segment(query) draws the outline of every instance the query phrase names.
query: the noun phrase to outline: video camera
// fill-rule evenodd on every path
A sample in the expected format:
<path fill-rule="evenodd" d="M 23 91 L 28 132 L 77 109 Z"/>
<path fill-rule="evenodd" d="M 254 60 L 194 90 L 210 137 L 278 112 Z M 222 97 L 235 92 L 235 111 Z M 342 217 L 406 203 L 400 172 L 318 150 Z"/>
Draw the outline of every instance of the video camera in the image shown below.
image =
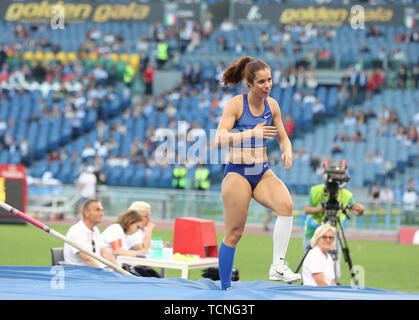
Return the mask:
<path fill-rule="evenodd" d="M 322 204 L 326 210 L 326 214 L 325 221 L 331 221 L 332 225 L 336 225 L 337 221 L 337 212 L 341 209 L 341 204 L 337 200 L 339 189 L 343 187 L 350 179 L 350 177 L 345 170 L 347 169 L 345 160 L 330 160 L 326 159 L 324 165 L 325 191 L 328 195 L 328 201 Z"/>
<path fill-rule="evenodd" d="M 339 189 L 345 185 L 350 179 L 350 177 L 346 171 L 346 160 L 330 160 L 326 159 L 324 165 L 325 170 L 324 172 L 324 176 L 326 183 L 326 192 L 330 194 L 337 194 Z"/>

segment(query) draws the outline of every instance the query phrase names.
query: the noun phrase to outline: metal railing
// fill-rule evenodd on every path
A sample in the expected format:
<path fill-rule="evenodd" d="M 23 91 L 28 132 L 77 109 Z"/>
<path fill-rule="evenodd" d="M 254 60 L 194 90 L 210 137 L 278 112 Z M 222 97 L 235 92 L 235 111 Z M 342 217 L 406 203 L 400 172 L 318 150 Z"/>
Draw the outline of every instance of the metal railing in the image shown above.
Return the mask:
<path fill-rule="evenodd" d="M 190 216 L 213 220 L 217 222 L 223 222 L 223 205 L 221 193 L 216 191 L 207 191 L 145 188 L 118 187 L 98 186 L 98 198 L 104 207 L 105 217 L 116 217 L 130 206 L 133 201 L 148 201 L 152 207 L 153 219 L 158 220 L 173 220 L 177 217 L 185 217 Z M 366 206 L 366 212 L 361 218 L 350 214 L 350 219 L 345 222 L 344 227 L 352 229 L 368 229 L 392 231 L 397 231 L 401 224 L 411 224 L 407 218 L 413 216 L 419 217 L 419 211 L 406 212 L 397 206 L 370 204 L 361 196 L 357 196 L 358 201 Z M 64 186 L 64 196 L 60 196 L 59 203 L 52 195 L 48 206 L 44 207 L 43 214 L 52 214 L 57 213 L 74 214 L 77 201 L 77 189 L 73 186 Z M 292 195 L 294 204 L 294 227 L 303 229 L 305 220 L 304 207 L 307 203 L 308 195 Z M 252 199 L 250 203 L 247 222 L 251 224 L 263 224 L 268 210 Z M 415 219 L 412 224 L 419 223 L 419 219 Z M 34 208 L 29 206 L 28 213 Z"/>

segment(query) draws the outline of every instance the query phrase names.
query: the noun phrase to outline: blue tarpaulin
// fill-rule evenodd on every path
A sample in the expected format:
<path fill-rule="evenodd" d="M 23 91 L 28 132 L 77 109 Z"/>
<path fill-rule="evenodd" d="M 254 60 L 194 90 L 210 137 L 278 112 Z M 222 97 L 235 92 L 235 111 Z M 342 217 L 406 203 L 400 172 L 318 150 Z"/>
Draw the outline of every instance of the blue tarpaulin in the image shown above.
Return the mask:
<path fill-rule="evenodd" d="M 233 290 L 227 291 L 220 291 L 220 282 L 207 279 L 202 279 L 194 281 L 180 278 L 146 278 L 131 276 L 92 267 L 78 267 L 74 266 L 54 267 L 0 266 L 0 300 L 53 300 L 57 299 L 74 300 L 84 300 L 88 299 L 101 300 L 134 300 L 248 300 L 360 300 L 419 300 L 419 294 L 391 291 L 372 288 L 353 288 L 349 286 L 321 287 L 314 287 L 298 285 L 291 285 L 268 281 L 241 281 L 233 282 Z"/>

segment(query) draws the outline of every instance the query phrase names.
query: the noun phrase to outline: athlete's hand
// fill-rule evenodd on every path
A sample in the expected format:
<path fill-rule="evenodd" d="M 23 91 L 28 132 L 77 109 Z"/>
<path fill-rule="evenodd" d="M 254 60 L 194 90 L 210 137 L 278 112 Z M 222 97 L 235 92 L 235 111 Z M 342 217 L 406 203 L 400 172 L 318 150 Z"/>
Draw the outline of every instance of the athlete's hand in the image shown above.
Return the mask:
<path fill-rule="evenodd" d="M 273 137 L 271 136 L 274 136 L 278 134 L 278 130 L 277 127 L 273 126 L 265 126 L 266 122 L 266 121 L 263 122 L 257 125 L 252 129 L 254 131 L 253 132 L 252 136 L 256 138 L 263 139 L 273 140 Z"/>
<path fill-rule="evenodd" d="M 281 159 L 283 162 L 284 166 L 288 171 L 291 167 L 293 162 L 293 158 L 292 153 L 286 152 L 285 152 L 281 154 Z"/>

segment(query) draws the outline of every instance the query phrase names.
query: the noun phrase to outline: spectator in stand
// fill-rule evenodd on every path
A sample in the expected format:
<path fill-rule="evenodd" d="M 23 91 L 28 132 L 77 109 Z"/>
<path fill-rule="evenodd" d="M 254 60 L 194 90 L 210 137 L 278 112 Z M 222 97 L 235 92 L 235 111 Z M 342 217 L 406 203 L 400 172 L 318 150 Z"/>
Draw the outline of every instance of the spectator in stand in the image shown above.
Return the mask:
<path fill-rule="evenodd" d="M 241 40 L 242 39 L 237 39 L 234 46 L 234 51 L 235 53 L 240 54 L 245 50 L 244 46 Z"/>
<path fill-rule="evenodd" d="M 392 206 L 394 201 L 394 193 L 392 189 L 386 184 L 380 191 L 380 196 L 379 194 L 380 202 L 382 203 L 389 206 Z"/>
<path fill-rule="evenodd" d="M 373 25 L 375 26 L 369 26 L 368 28 L 367 35 L 365 36 L 369 37 L 373 37 L 378 38 L 383 36 L 383 34 L 379 26 L 377 25 Z"/>
<path fill-rule="evenodd" d="M 338 142 L 339 143 L 343 142 L 350 141 L 350 138 L 345 134 L 343 130 L 339 130 L 337 134 L 334 139 L 334 142 Z"/>
<path fill-rule="evenodd" d="M 407 131 L 403 125 L 399 124 L 397 128 L 397 130 L 395 134 L 396 139 L 400 141 L 405 141 L 407 137 Z"/>
<path fill-rule="evenodd" d="M 410 123 L 407 133 L 407 140 L 412 143 L 416 143 L 418 140 L 419 139 L 419 135 L 415 126 L 413 123 Z"/>
<path fill-rule="evenodd" d="M 142 34 L 138 39 L 136 46 L 138 52 L 147 52 L 149 49 L 149 43 L 145 34 Z"/>
<path fill-rule="evenodd" d="M 343 124 L 345 126 L 355 126 L 357 120 L 353 113 L 353 109 L 352 108 L 348 108 L 347 113 L 344 119 Z"/>
<path fill-rule="evenodd" d="M 100 155 L 96 154 L 92 162 L 92 165 L 94 170 L 93 174 L 94 173 L 97 179 L 97 183 L 100 184 L 104 184 L 106 181 L 106 175 L 103 169 L 105 163 L 103 158 Z"/>
<path fill-rule="evenodd" d="M 409 185 L 407 189 L 403 194 L 402 199 L 404 214 L 406 221 L 407 224 L 415 223 L 416 219 L 416 207 L 418 199 L 417 194 L 412 185 Z"/>
<path fill-rule="evenodd" d="M 356 112 L 356 125 L 358 125 L 358 126 L 366 123 L 365 119 L 365 115 L 363 111 L 361 110 L 363 109 L 358 109 Z"/>
<path fill-rule="evenodd" d="M 406 88 L 408 76 L 408 70 L 406 66 L 404 65 L 400 65 L 397 75 L 398 81 L 398 87 L 404 89 Z"/>
<path fill-rule="evenodd" d="M 411 76 L 411 81 L 412 85 L 415 89 L 419 89 L 419 64 L 415 64 L 413 67 L 413 68 Z"/>
<path fill-rule="evenodd" d="M 334 60 L 330 51 L 323 47 L 318 53 L 317 56 L 318 62 L 317 67 L 320 68 L 332 68 L 334 63 Z"/>
<path fill-rule="evenodd" d="M 189 84 L 190 82 L 192 70 L 192 66 L 191 63 L 186 63 L 182 72 L 183 79 L 183 83 L 185 84 Z"/>
<path fill-rule="evenodd" d="M 283 122 L 284 128 L 289 138 L 292 139 L 294 133 L 295 125 L 294 121 L 291 115 L 289 114 L 285 114 Z"/>
<path fill-rule="evenodd" d="M 370 189 L 368 195 L 368 196 L 370 203 L 371 204 L 375 205 L 379 203 L 380 199 L 379 200 L 380 194 L 380 190 L 377 184 L 373 184 Z"/>
<path fill-rule="evenodd" d="M 364 161 L 363 161 L 365 164 L 370 163 L 373 161 L 373 157 L 370 151 L 368 150 L 367 150 L 364 157 Z"/>
<path fill-rule="evenodd" d="M 372 67 L 375 68 L 385 69 L 387 66 L 388 60 L 388 56 L 387 49 L 384 47 L 380 49 L 380 51 L 375 54 L 372 63 Z"/>
<path fill-rule="evenodd" d="M 97 179 L 93 172 L 94 172 L 94 168 L 88 165 L 85 170 L 81 173 L 77 180 L 78 190 L 80 198 L 79 198 L 77 210 L 76 217 L 80 217 L 82 211 L 83 203 L 88 199 L 96 197 L 96 191 Z"/>
<path fill-rule="evenodd" d="M 342 154 L 343 152 L 343 150 L 342 150 L 337 142 L 334 142 L 333 145 L 331 152 L 331 153 L 333 156 L 338 154 Z"/>
<path fill-rule="evenodd" d="M 200 84 L 202 81 L 202 73 L 199 62 L 198 64 L 197 62 L 195 65 L 194 63 L 190 76 L 190 83 L 195 86 L 198 84 Z"/>
<path fill-rule="evenodd" d="M 379 123 L 383 126 L 387 126 L 389 122 L 390 113 L 386 105 L 383 105 L 381 109 L 381 112 L 378 119 Z"/>
<path fill-rule="evenodd" d="M 313 153 L 310 160 L 310 166 L 314 173 L 315 172 L 316 172 L 319 167 L 321 167 L 321 161 L 318 154 L 317 153 Z"/>
<path fill-rule="evenodd" d="M 369 77 L 368 79 L 368 83 L 366 88 L 367 94 L 366 99 L 370 99 L 373 94 L 377 94 L 381 92 L 383 83 L 383 76 L 380 70 L 376 68 Z"/>
<path fill-rule="evenodd" d="M 305 96 L 302 101 L 304 106 L 307 104 L 314 104 L 316 100 L 316 98 L 314 97 L 312 92 L 311 91 L 307 91 L 307 94 Z"/>
<path fill-rule="evenodd" d="M 61 160 L 59 155 L 57 151 L 55 150 L 53 150 L 49 155 L 47 160 L 49 164 L 55 161 L 59 161 Z"/>
<path fill-rule="evenodd" d="M 82 121 L 79 117 L 78 118 L 76 113 L 74 113 L 71 120 L 72 132 L 72 137 L 73 139 L 79 137 L 82 132 Z"/>
<path fill-rule="evenodd" d="M 1 43 L 0 44 L 0 69 L 2 69 L 7 58 L 7 55 L 5 46 Z"/>
<path fill-rule="evenodd" d="M 32 154 L 32 150 L 26 138 L 24 137 L 23 136 L 19 144 L 19 148 L 21 155 L 22 159 L 22 163 L 26 166 L 29 166 L 31 162 Z M 1 128 L 0 130 L 0 137 L 1 135 Z M 1 139 L 0 142 L 1 144 Z M 1 123 L 1 119 L 0 121 Z"/>
<path fill-rule="evenodd" d="M 153 94 L 153 90 L 154 76 L 155 70 L 151 63 L 148 63 L 143 75 L 143 80 L 145 84 L 145 95 L 150 96 L 154 95 Z"/>
<path fill-rule="evenodd" d="M 363 102 L 365 99 L 366 95 L 367 81 L 368 81 L 367 74 L 365 69 L 361 69 L 359 73 L 357 74 L 355 83 L 357 87 L 357 95 L 355 98 L 355 104 L 359 104 Z"/>
<path fill-rule="evenodd" d="M 106 86 L 107 84 L 108 77 L 108 73 L 102 64 L 98 63 L 92 73 L 93 75 L 93 77 L 98 85 L 101 85 Z"/>
<path fill-rule="evenodd" d="M 205 16 L 202 28 L 203 35 L 204 39 L 208 39 L 212 33 L 213 31 L 213 24 L 212 22 L 213 16 L 210 10 L 208 10 L 205 12 Z"/>
<path fill-rule="evenodd" d="M 313 124 L 317 124 L 320 123 L 323 117 L 326 113 L 326 109 L 324 104 L 317 98 L 315 101 L 315 102 L 312 107 L 313 117 Z"/>
<path fill-rule="evenodd" d="M 225 37 L 221 36 L 219 36 L 216 43 L 216 48 L 218 52 L 223 52 L 227 51 L 228 48 Z"/>
<path fill-rule="evenodd" d="M 349 94 L 347 89 L 348 88 L 343 85 L 342 84 L 339 88 L 338 95 L 338 111 L 339 115 L 347 106 L 349 101 Z"/>
<path fill-rule="evenodd" d="M 96 153 L 96 151 L 94 147 L 89 143 L 86 143 L 85 147 L 82 152 L 81 155 L 83 161 L 87 161 L 90 159 L 91 161 L 94 157 Z"/>
<path fill-rule="evenodd" d="M 352 137 L 351 141 L 356 143 L 365 141 L 365 139 L 362 134 L 359 130 L 355 130 L 357 131 L 355 132 L 353 137 Z"/>
<path fill-rule="evenodd" d="M 376 164 L 382 164 L 384 163 L 384 159 L 379 150 L 376 150 L 372 159 L 372 162 Z"/>
<path fill-rule="evenodd" d="M 367 45 L 365 41 L 362 41 L 360 44 L 359 54 L 360 53 L 369 53 L 370 51 L 370 50 Z"/>

